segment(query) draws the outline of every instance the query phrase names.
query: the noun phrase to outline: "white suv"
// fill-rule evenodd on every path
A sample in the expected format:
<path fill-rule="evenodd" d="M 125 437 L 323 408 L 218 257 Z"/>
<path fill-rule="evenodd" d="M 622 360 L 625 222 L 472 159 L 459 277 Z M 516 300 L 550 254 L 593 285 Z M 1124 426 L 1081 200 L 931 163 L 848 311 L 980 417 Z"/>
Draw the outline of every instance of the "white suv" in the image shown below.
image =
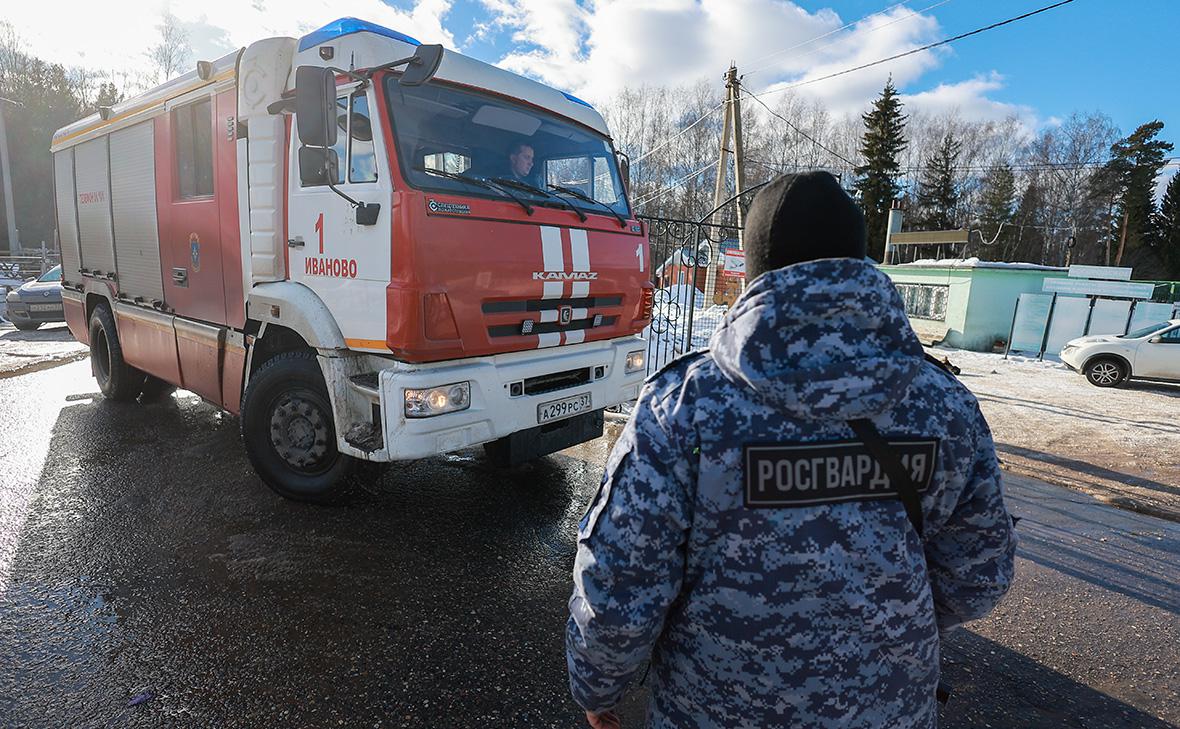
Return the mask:
<path fill-rule="evenodd" d="M 1180 318 L 1151 325 L 1123 335 L 1107 335 L 1082 337 L 1068 342 L 1061 352 L 1061 359 L 1073 369 L 1084 374 L 1091 383 L 1100 387 L 1112 387 L 1120 385 L 1129 378 L 1180 381 Z"/>

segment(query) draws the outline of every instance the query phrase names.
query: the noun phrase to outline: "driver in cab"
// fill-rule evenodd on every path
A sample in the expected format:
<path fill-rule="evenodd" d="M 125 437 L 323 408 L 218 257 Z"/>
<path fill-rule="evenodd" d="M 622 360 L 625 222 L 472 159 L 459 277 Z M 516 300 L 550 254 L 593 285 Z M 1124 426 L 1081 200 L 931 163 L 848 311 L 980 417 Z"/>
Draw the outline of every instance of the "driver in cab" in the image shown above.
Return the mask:
<path fill-rule="evenodd" d="M 518 141 L 511 146 L 508 153 L 508 173 L 506 177 L 515 181 L 532 185 L 536 185 L 531 173 L 534 165 L 534 150 L 532 146 L 524 142 Z"/>

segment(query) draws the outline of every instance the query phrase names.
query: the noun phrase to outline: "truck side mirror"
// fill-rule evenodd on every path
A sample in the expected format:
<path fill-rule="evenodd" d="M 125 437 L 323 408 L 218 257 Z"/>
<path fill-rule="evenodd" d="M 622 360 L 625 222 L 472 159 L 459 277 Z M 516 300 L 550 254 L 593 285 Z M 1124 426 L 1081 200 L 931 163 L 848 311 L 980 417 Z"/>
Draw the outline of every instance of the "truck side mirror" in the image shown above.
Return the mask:
<path fill-rule="evenodd" d="M 625 194 L 630 195 L 630 161 L 628 156 L 624 153 L 616 151 L 616 155 L 621 179 Z"/>
<path fill-rule="evenodd" d="M 444 50 L 442 45 L 419 45 L 414 55 L 409 61 L 399 81 L 399 85 L 411 87 L 418 86 L 428 81 L 435 75 L 443 57 Z"/>
<path fill-rule="evenodd" d="M 327 68 L 311 66 L 299 66 L 296 71 L 296 123 L 300 142 L 311 147 L 332 147 L 337 142 L 336 96 L 335 73 Z"/>
<path fill-rule="evenodd" d="M 333 184 L 337 180 L 339 160 L 336 150 L 331 148 L 301 146 L 298 153 L 299 169 L 301 183 L 305 186 L 316 186 Z"/>

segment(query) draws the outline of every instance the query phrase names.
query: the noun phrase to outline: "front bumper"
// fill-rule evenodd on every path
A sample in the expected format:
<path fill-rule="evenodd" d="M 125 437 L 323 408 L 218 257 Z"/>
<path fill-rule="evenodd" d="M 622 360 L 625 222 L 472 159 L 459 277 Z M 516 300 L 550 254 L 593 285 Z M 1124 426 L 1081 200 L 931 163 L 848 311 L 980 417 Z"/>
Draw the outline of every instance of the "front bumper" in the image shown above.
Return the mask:
<path fill-rule="evenodd" d="M 370 419 L 370 411 L 351 397 L 347 415 L 337 404 L 337 429 L 340 451 L 374 461 L 410 460 L 451 452 L 492 441 L 538 426 L 538 405 L 587 393 L 591 396 L 590 412 L 636 399 L 647 373 L 643 371 L 627 374 L 624 365 L 628 352 L 647 349 L 645 341 L 637 337 L 627 338 L 427 365 L 413 365 L 383 360 L 391 365 L 378 371 L 374 389 L 368 393 L 380 406 L 381 448 L 359 450 L 346 437 L 354 424 Z M 469 409 L 427 418 L 406 418 L 404 409 L 405 389 L 426 389 L 466 381 L 471 385 Z M 511 395 L 512 384 L 565 372 L 589 371 L 588 381 L 540 393 Z M 602 377 L 593 377 L 597 368 L 603 368 Z"/>
<path fill-rule="evenodd" d="M 64 312 L 61 302 L 51 303 L 36 302 L 36 310 L 27 302 L 23 301 L 7 301 L 7 315 L 9 319 L 17 319 L 41 322 L 64 322 Z"/>
<path fill-rule="evenodd" d="M 1075 371 L 1081 372 L 1081 357 L 1082 347 L 1076 347 L 1072 349 L 1063 349 L 1060 355 L 1061 361 Z"/>

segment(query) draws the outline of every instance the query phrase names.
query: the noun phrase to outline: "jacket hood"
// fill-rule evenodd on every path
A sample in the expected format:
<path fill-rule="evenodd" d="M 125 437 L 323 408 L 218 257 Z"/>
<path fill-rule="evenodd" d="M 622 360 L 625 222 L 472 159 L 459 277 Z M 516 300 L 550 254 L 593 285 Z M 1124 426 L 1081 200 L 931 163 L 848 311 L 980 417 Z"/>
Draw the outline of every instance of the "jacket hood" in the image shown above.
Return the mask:
<path fill-rule="evenodd" d="M 890 279 L 868 260 L 841 258 L 814 260 L 771 271 L 757 278 L 730 310 L 710 340 L 711 355 L 726 378 L 746 386 L 794 418 L 813 420 L 868 418 L 891 409 L 901 398 L 923 365 L 924 352 L 908 320 L 901 297 Z"/>

